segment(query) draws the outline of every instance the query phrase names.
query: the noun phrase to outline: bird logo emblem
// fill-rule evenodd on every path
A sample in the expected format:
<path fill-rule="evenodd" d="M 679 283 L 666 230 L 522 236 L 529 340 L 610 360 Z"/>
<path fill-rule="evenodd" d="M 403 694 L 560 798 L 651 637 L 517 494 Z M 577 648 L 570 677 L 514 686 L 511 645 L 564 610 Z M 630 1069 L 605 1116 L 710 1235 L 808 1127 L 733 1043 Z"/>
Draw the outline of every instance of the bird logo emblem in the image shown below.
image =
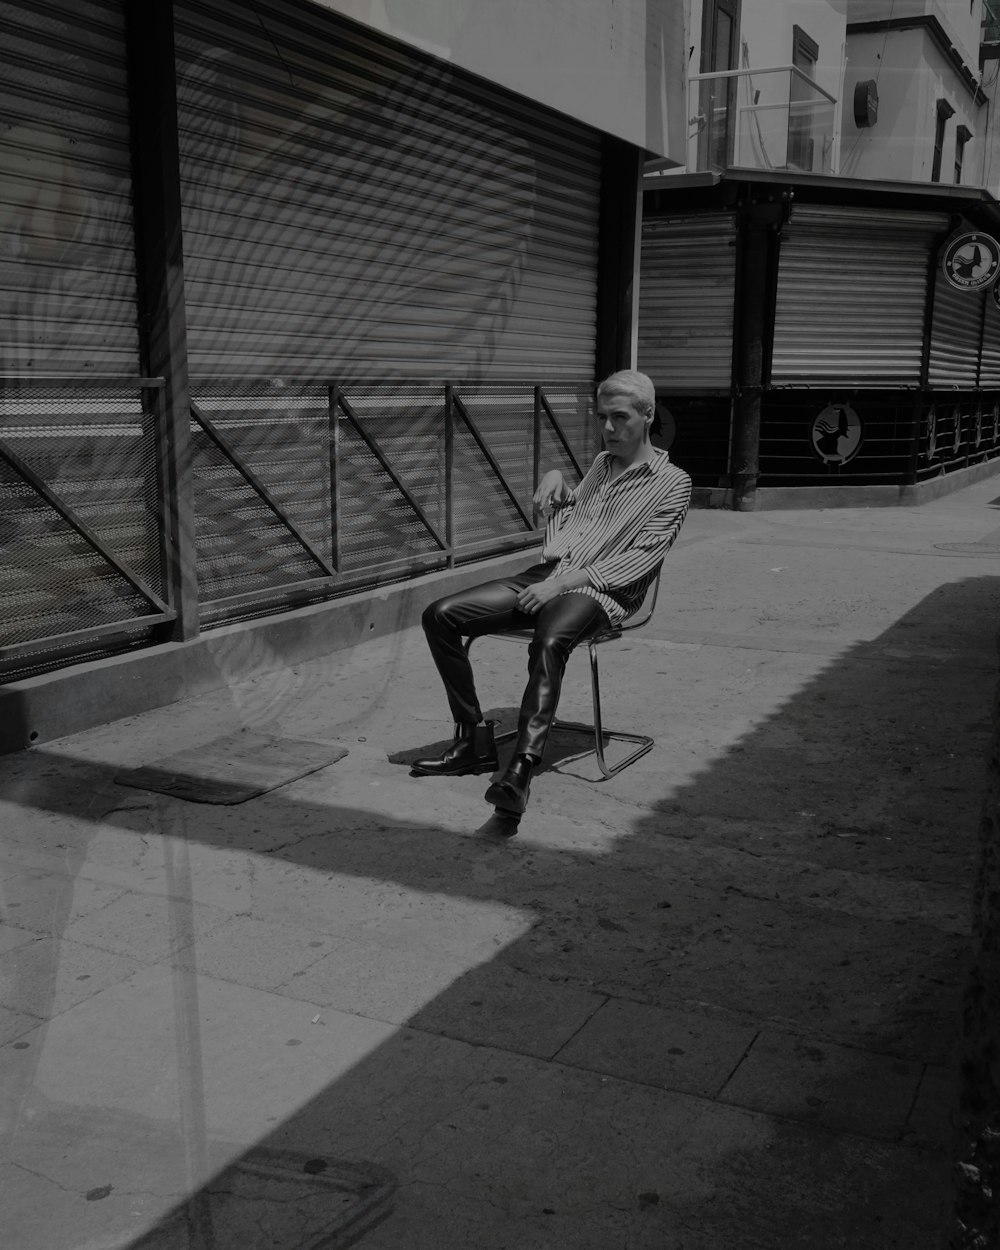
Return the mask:
<path fill-rule="evenodd" d="M 862 428 L 860 419 L 854 409 L 844 404 L 830 404 L 819 413 L 813 424 L 811 435 L 814 451 L 827 466 L 838 466 L 844 464 L 856 454 L 860 447 L 862 439 Z"/>
<path fill-rule="evenodd" d="M 1000 271 L 1000 244 L 990 236 L 978 231 L 955 236 L 948 244 L 944 251 L 943 268 L 945 276 L 952 286 L 962 290 L 975 291 L 991 284 Z"/>

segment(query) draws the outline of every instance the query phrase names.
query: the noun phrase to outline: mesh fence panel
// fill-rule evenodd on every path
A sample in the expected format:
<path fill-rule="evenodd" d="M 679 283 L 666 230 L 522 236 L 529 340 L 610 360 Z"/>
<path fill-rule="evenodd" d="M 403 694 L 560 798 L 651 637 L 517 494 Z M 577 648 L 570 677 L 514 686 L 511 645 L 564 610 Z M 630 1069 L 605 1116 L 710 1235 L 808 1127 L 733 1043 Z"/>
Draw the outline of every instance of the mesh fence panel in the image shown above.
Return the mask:
<path fill-rule="evenodd" d="M 529 384 L 471 382 L 455 385 L 449 486 L 445 384 L 438 382 L 353 383 L 340 389 L 346 404 L 330 415 L 334 390 L 325 383 L 223 380 L 196 388 L 190 424 L 198 599 L 203 629 L 409 577 L 416 572 L 516 549 L 533 540 L 532 517 L 535 440 L 534 387 Z M 135 382 L 7 380 L 0 389 L 0 438 L 11 454 L 0 462 L 0 645 L 17 651 L 0 656 L 0 680 L 58 667 L 86 651 L 88 658 L 152 641 L 160 608 L 143 590 L 166 601 L 156 392 Z M 545 394 L 583 467 L 593 451 L 590 388 L 565 386 Z M 559 467 L 572 482 L 578 474 L 545 413 L 539 424 L 540 469 Z M 461 414 L 461 404 L 487 450 L 486 454 Z M 450 517 L 454 549 L 446 550 Z M 78 636 L 81 631 L 101 632 L 99 639 Z M 135 574 L 137 587 L 115 562 Z M 68 517 L 92 536 L 81 535 Z"/>
<path fill-rule="evenodd" d="M 199 593 L 203 628 L 289 606 L 285 586 L 298 602 L 315 601 L 448 564 L 447 538 L 449 514 L 445 385 L 430 381 L 349 382 L 332 389 L 321 383 L 259 381 L 200 385 L 195 396 L 197 410 L 223 437 L 233 458 L 248 468 L 287 515 L 284 523 L 197 422 L 193 422 Z M 534 387 L 530 383 L 457 383 L 453 390 L 490 454 L 486 455 L 455 403 L 452 424 L 451 518 L 454 562 L 515 550 L 534 534 L 518 507 L 531 519 L 534 482 Z M 545 396 L 580 464 L 586 469 L 595 447 L 590 386 L 561 385 Z M 560 468 L 572 484 L 579 476 L 550 420 L 543 412 L 539 427 L 540 468 Z M 330 580 L 296 536 L 297 530 L 337 571 Z M 336 437 L 336 487 L 331 486 L 331 431 Z M 329 408 L 335 395 L 340 397 L 333 426 Z M 489 462 L 495 460 L 507 487 Z"/>
<path fill-rule="evenodd" d="M 362 428 L 369 435 L 439 536 L 444 537 L 446 518 L 445 442 L 443 388 L 437 384 L 394 384 L 345 387 L 344 396 Z M 407 558 L 432 556 L 442 548 L 343 412 L 339 414 L 340 462 L 338 520 L 343 571 L 347 574 Z"/>
<path fill-rule="evenodd" d="M 329 438 L 329 412 L 326 386 L 289 386 L 267 382 L 257 382 L 197 391 L 198 408 L 212 423 L 242 464 L 246 465 L 286 513 L 294 526 L 328 561 L 331 557 Z"/>
<path fill-rule="evenodd" d="M 220 448 L 197 418 L 191 422 L 195 523 L 199 596 L 204 606 L 231 596 L 260 592 L 328 574 L 304 545 L 303 537 L 328 564 L 331 558 L 329 424 L 326 390 L 322 387 L 277 388 L 269 381 L 201 389 L 195 397 L 198 411 L 223 441 L 230 454 Z M 256 488 L 252 480 L 259 482 L 266 495 Z M 250 478 L 238 466 L 249 470 Z"/>
<path fill-rule="evenodd" d="M 163 572 L 158 513 L 157 460 L 151 392 L 144 395 L 136 383 L 50 384 L 7 382 L 0 389 L 0 441 L 25 468 L 0 455 L 0 646 L 10 646 L 76 631 L 124 624 L 160 611 L 115 565 L 108 555 L 130 568 L 157 597 L 163 595 Z M 93 542 L 81 535 L 64 513 L 74 516 L 93 536 Z"/>
<path fill-rule="evenodd" d="M 515 498 L 530 519 L 532 512 L 534 441 L 534 389 L 497 385 L 459 386 L 456 391 L 469 417 L 500 469 Z M 528 527 L 464 421 L 456 415 L 455 430 L 454 516 L 455 544 L 458 550 L 471 545 L 479 546 L 494 539 L 497 550 L 503 550 L 505 538 L 526 532 Z"/>

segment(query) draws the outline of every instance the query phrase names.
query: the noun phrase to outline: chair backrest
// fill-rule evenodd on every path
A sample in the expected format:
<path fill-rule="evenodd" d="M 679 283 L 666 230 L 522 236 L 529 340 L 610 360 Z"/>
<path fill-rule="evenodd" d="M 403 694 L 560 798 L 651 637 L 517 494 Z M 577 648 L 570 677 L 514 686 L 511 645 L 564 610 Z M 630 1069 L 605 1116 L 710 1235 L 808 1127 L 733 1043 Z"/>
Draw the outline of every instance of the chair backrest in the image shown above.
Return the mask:
<path fill-rule="evenodd" d="M 657 568 L 655 577 L 648 588 L 643 603 L 638 612 L 624 622 L 620 627 L 622 631 L 630 630 L 642 627 L 649 622 L 655 610 L 662 572 L 663 562 Z"/>

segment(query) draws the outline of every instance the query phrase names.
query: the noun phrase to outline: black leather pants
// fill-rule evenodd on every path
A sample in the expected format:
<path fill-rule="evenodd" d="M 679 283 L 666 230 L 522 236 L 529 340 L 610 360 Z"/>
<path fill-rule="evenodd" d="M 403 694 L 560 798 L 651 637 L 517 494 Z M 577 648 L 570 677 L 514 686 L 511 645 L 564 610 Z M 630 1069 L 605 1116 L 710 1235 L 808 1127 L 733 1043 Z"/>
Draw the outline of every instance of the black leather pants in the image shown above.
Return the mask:
<path fill-rule="evenodd" d="M 552 567 L 541 563 L 512 576 L 492 581 L 445 597 L 427 606 L 422 621 L 433 658 L 443 681 L 454 721 L 466 724 L 478 723 L 482 718 L 471 666 L 462 639 L 508 629 L 534 629 L 534 636 L 528 648 L 528 682 L 522 699 L 515 752 L 542 758 L 547 736 L 556 712 L 565 665 L 574 646 L 609 622 L 604 610 L 591 595 L 573 592 L 557 596 L 534 615 L 516 609 L 515 598 L 524 587 L 545 579 Z"/>

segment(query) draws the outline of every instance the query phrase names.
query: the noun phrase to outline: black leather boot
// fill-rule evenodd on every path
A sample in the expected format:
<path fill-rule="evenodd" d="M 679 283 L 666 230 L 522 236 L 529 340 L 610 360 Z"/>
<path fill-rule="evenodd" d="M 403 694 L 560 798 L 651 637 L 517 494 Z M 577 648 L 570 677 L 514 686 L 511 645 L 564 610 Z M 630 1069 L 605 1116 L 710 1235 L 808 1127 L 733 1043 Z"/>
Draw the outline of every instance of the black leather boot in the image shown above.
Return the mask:
<path fill-rule="evenodd" d="M 494 772 L 498 766 L 498 758 L 494 735 L 494 721 L 486 721 L 481 725 L 456 723 L 454 742 L 441 756 L 416 760 L 411 763 L 411 772 L 420 775 L 435 775 L 454 776 Z"/>
<path fill-rule="evenodd" d="M 519 813 L 523 813 L 527 805 L 532 771 L 537 762 L 534 756 L 519 753 L 513 757 L 503 776 L 489 787 L 485 795 L 485 801 L 503 811 Z"/>

